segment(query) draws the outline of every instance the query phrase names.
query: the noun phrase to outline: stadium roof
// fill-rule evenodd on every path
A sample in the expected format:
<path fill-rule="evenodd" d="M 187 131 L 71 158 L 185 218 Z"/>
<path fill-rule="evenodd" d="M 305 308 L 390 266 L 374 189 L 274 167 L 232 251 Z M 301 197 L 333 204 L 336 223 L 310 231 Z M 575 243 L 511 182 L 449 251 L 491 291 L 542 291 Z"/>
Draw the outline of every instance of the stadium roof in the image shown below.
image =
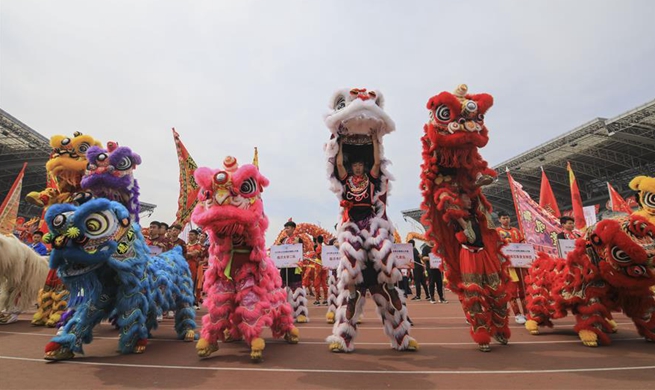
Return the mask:
<path fill-rule="evenodd" d="M 541 179 L 541 167 L 546 173 L 561 210 L 571 209 L 569 182 L 566 166 L 569 161 L 577 179 L 584 205 L 600 204 L 602 210 L 608 198 L 606 182 L 610 182 L 614 188 L 624 196 L 632 194 L 627 184 L 633 177 L 641 174 L 650 175 L 655 174 L 655 99 L 645 104 L 611 119 L 598 118 L 493 167 L 498 173 L 498 181 L 484 188 L 484 193 L 497 211 L 502 210 L 514 215 L 514 207 L 505 170 L 509 168 L 514 179 L 519 182 L 532 198 L 538 201 Z M 422 213 L 419 208 L 401 212 L 404 216 L 419 221 Z"/>
<path fill-rule="evenodd" d="M 46 185 L 46 174 L 45 165 L 49 158 L 51 151 L 49 139 L 40 134 L 5 111 L 0 108 L 0 203 L 4 200 L 24 163 L 27 162 L 26 170 L 22 185 L 21 200 L 25 198 L 26 194 L 32 191 L 42 191 Z M 19 215 L 28 218 L 41 215 L 42 208 L 21 201 L 19 209 Z M 151 213 L 157 205 L 140 202 L 141 213 Z"/>

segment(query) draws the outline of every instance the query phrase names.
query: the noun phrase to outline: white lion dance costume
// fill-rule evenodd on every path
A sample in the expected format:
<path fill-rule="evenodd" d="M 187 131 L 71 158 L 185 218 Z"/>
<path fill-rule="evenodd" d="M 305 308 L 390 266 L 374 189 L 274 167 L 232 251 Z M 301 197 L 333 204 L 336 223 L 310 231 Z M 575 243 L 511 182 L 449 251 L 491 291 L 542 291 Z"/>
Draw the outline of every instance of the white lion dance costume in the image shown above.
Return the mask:
<path fill-rule="evenodd" d="M 342 216 L 337 231 L 341 260 L 337 272 L 339 294 L 332 335 L 326 339 L 332 352 L 350 352 L 354 350 L 354 341 L 357 331 L 357 320 L 361 315 L 367 289 L 371 293 L 383 322 L 385 332 L 391 341 L 391 346 L 397 350 L 418 350 L 418 344 L 409 334 L 410 325 L 402 293 L 393 286 L 401 279 L 401 273 L 395 266 L 391 251 L 392 247 L 393 227 L 386 217 L 386 199 L 389 188 L 388 181 L 392 179 L 386 167 L 389 162 L 383 158 L 382 137 L 395 129 L 395 124 L 383 110 L 383 95 L 377 91 L 362 89 L 338 90 L 329 104 L 331 110 L 324 119 L 332 135 L 326 146 L 328 162 L 327 167 L 332 189 L 341 200 Z"/>
<path fill-rule="evenodd" d="M 12 235 L 0 235 L 0 325 L 5 325 L 18 321 L 18 315 L 36 302 L 39 291 L 46 279 L 49 270 L 48 257 L 40 256 L 31 248 Z"/>

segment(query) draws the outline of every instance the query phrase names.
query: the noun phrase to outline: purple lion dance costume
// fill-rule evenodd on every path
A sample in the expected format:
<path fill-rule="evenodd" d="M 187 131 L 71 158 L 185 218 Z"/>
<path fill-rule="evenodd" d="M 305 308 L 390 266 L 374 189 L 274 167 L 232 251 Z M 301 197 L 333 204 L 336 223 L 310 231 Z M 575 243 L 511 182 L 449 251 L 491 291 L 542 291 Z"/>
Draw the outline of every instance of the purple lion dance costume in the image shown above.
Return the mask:
<path fill-rule="evenodd" d="M 107 150 L 97 146 L 90 147 L 86 153 L 88 164 L 85 174 L 81 181 L 82 188 L 89 191 L 96 197 L 106 198 L 121 203 L 128 209 L 132 222 L 139 223 L 139 188 L 137 180 L 133 176 L 133 172 L 141 162 L 141 157 L 128 147 L 120 146 L 114 142 L 107 142 Z"/>

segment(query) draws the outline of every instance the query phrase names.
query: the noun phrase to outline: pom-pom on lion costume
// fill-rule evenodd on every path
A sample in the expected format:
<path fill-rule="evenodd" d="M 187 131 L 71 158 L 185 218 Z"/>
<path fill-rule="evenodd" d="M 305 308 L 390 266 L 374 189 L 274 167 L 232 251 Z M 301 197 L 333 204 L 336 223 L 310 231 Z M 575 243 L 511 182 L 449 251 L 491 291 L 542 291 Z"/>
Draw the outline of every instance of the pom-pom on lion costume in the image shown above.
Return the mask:
<path fill-rule="evenodd" d="M 195 311 L 192 307 L 194 299 L 193 286 L 188 265 L 179 246 L 158 256 L 151 257 L 137 223 L 131 223 L 129 211 L 120 203 L 101 198 L 88 201 L 79 207 L 69 204 L 52 205 L 45 215 L 50 232 L 43 238 L 53 244 L 50 263 L 51 269 L 56 269 L 64 282 L 78 298 L 74 313 L 61 330 L 46 346 L 45 360 L 62 360 L 74 358 L 75 353 L 83 353 L 82 345 L 92 341 L 94 327 L 104 319 L 112 318 L 119 329 L 119 349 L 121 353 L 144 353 L 150 331 L 157 328 L 156 316 L 170 310 L 176 311 L 175 328 L 179 338 L 189 342 L 195 339 Z"/>
<path fill-rule="evenodd" d="M 629 184 L 630 188 L 638 192 L 638 196 L 640 208 L 638 211 L 634 212 L 634 214 L 642 216 L 650 221 L 650 223 L 655 224 L 655 178 L 646 176 L 638 176 L 631 180 Z"/>
<path fill-rule="evenodd" d="M 442 92 L 428 100 L 427 104 L 430 120 L 424 127 L 424 135 L 421 140 L 423 161 L 420 186 L 424 200 L 421 207 L 425 212 L 422 221 L 428 228 L 425 236 L 436 244 L 433 250 L 443 259 L 443 266 L 450 289 L 458 295 L 471 327 L 471 335 L 481 351 L 490 351 L 489 343 L 492 336 L 502 344 L 506 344 L 510 336 L 507 320 L 507 302 L 509 298 L 505 286 L 508 280 L 506 269 L 509 262 L 500 251 L 503 242 L 498 236 L 491 218 L 491 206 L 480 190 L 481 186 L 492 182 L 496 175 L 477 150 L 488 143 L 488 130 L 484 123 L 484 116 L 493 103 L 492 95 L 485 94 L 468 94 L 468 86 L 461 84 L 454 93 Z"/>
<path fill-rule="evenodd" d="M 550 320 L 565 317 L 570 311 L 576 315 L 575 330 L 585 346 L 596 347 L 598 343 L 610 345 L 611 341 L 607 333 L 616 332 L 616 324 L 612 319 L 611 311 L 622 311 L 633 320 L 639 334 L 649 341 L 655 341 L 655 297 L 650 289 L 655 285 L 655 226 L 641 216 L 634 214 L 628 217 L 604 220 L 587 229 L 585 237 L 577 240 L 575 250 L 567 255 L 567 260 L 551 257 L 542 253 L 532 266 L 526 279 L 528 318 L 525 327 L 533 335 L 539 334 L 539 326 L 554 326 Z"/>
<path fill-rule="evenodd" d="M 243 338 L 251 348 L 251 359 L 256 362 L 261 361 L 265 343 L 261 335 L 264 326 L 270 327 L 275 338 L 284 337 L 287 342 L 294 344 L 299 341 L 299 331 L 293 324 L 292 311 L 279 273 L 273 262 L 266 254 L 265 232 L 268 227 L 268 219 L 264 213 L 261 192 L 270 183 L 260 172 L 258 166 L 251 164 L 239 165 L 234 157 L 229 156 L 224 159 L 223 168 L 215 169 L 200 166 L 193 175 L 200 187 L 197 204 L 191 219 L 208 233 L 210 242 L 209 255 L 209 267 L 205 274 L 204 291 L 208 294 L 203 304 L 209 311 L 203 318 L 201 337 L 196 347 L 199 357 L 206 357 L 218 350 L 218 340 L 225 341 Z"/>
<path fill-rule="evenodd" d="M 47 257 L 38 255 L 34 250 L 12 235 L 0 235 L 0 326 L 18 321 L 18 314 L 30 307 L 36 302 L 38 293 L 46 278 L 49 269 Z"/>
<path fill-rule="evenodd" d="M 387 169 L 389 161 L 384 158 L 382 140 L 385 135 L 395 130 L 395 124 L 383 109 L 384 99 L 380 91 L 355 88 L 337 91 L 331 100 L 325 122 L 332 135 L 325 148 L 328 162 L 327 171 L 332 190 L 340 200 L 341 218 L 337 228 L 337 236 L 341 258 L 337 273 L 339 295 L 334 319 L 333 334 L 326 339 L 332 352 L 350 352 L 355 350 L 354 342 L 357 332 L 357 322 L 363 309 L 366 291 L 370 291 L 377 306 L 378 313 L 382 319 L 384 331 L 391 341 L 391 346 L 397 350 L 418 350 L 418 344 L 409 334 L 410 325 L 402 292 L 394 286 L 403 277 L 396 267 L 391 253 L 394 228 L 386 216 L 386 204 L 391 176 Z"/>

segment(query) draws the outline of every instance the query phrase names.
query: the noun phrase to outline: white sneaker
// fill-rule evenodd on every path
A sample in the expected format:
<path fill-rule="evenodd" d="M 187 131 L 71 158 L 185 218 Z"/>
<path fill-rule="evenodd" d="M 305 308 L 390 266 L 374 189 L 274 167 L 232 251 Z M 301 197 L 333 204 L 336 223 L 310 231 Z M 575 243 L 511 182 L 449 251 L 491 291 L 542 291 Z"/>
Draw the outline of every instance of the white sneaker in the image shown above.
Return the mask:
<path fill-rule="evenodd" d="M 523 314 L 519 314 L 515 316 L 515 322 L 522 325 L 526 323 L 527 319 L 526 318 Z"/>
<path fill-rule="evenodd" d="M 5 315 L 3 315 L 2 319 L 0 322 L 0 324 L 7 325 L 5 324 L 10 324 L 18 321 L 18 318 L 19 314 L 17 313 L 5 313 Z"/>
<path fill-rule="evenodd" d="M 167 318 L 171 319 L 175 317 L 175 313 L 172 311 L 168 311 L 167 316 Z"/>
<path fill-rule="evenodd" d="M 194 305 L 193 308 L 196 310 L 200 310 L 199 306 L 198 305 Z"/>
<path fill-rule="evenodd" d="M 156 318 L 157 322 L 162 322 L 163 318 L 163 315 L 158 315 Z"/>

